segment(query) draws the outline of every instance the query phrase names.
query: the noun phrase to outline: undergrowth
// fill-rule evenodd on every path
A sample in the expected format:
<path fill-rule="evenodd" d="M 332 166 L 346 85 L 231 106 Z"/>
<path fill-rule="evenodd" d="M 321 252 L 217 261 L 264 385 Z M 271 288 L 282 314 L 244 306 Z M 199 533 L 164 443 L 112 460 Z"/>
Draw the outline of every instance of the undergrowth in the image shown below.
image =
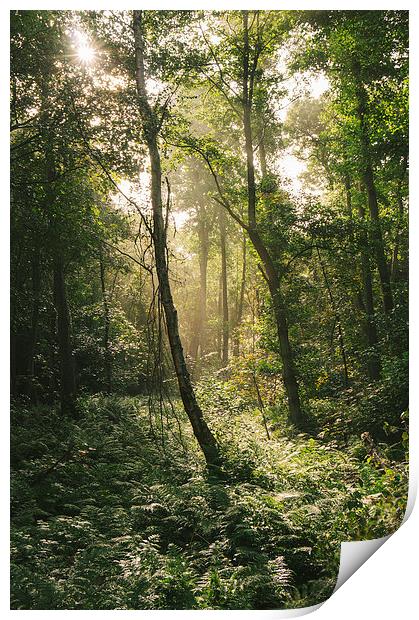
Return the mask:
<path fill-rule="evenodd" d="M 142 399 L 96 396 L 80 401 L 82 414 L 78 422 L 63 419 L 50 407 L 29 407 L 20 401 L 12 410 L 12 462 L 11 605 L 13 609 L 271 609 L 313 605 L 328 597 L 335 586 L 339 564 L 340 541 L 380 537 L 396 529 L 403 516 L 407 484 L 405 463 L 392 461 L 379 445 L 371 455 L 361 439 L 353 437 L 344 451 L 323 439 L 272 430 L 269 442 L 259 416 L 240 401 L 229 408 L 227 400 L 212 398 L 224 407 L 208 410 L 209 422 L 222 447 L 225 473 L 223 480 L 209 479 L 186 420 L 178 410 L 182 438 L 177 427 L 151 425 L 147 405 Z"/>

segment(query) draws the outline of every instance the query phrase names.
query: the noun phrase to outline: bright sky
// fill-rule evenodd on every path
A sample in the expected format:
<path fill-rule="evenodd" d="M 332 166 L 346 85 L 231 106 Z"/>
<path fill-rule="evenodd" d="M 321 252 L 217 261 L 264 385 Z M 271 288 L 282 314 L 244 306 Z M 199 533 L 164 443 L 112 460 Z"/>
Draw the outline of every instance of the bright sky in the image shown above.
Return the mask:
<path fill-rule="evenodd" d="M 329 89 L 329 83 L 326 77 L 322 74 L 314 76 L 306 76 L 306 88 L 301 89 L 301 82 L 298 78 L 294 77 L 288 81 L 290 88 L 288 100 L 285 100 L 284 105 L 278 112 L 279 118 L 284 121 L 287 114 L 289 105 L 296 96 L 303 93 L 313 98 L 318 98 Z M 297 195 L 303 188 L 299 177 L 306 169 L 306 163 L 292 155 L 292 148 L 288 148 L 284 152 L 279 161 L 279 170 L 289 181 L 288 190 Z"/>
<path fill-rule="evenodd" d="M 72 47 L 75 49 L 75 55 L 79 62 L 85 65 L 89 65 L 93 63 L 95 59 L 97 54 L 96 49 L 92 46 L 86 33 L 76 29 L 71 32 L 71 37 L 73 41 Z"/>
<path fill-rule="evenodd" d="M 329 83 L 324 74 L 316 75 L 306 74 L 302 75 L 294 75 L 287 79 L 288 95 L 281 103 L 281 107 L 277 111 L 278 122 L 285 121 L 289 107 L 296 98 L 306 96 L 317 98 L 323 94 L 329 87 Z M 300 176 L 306 169 L 306 163 L 293 155 L 292 148 L 287 148 L 277 162 L 277 168 L 290 192 L 296 196 L 304 188 Z M 150 210 L 149 173 L 143 170 L 139 175 L 139 181 L 138 186 L 126 180 L 122 180 L 119 185 L 122 192 L 137 203 L 145 213 Z M 75 30 L 73 34 L 75 51 L 81 63 L 90 64 L 95 60 L 96 52 L 89 42 L 85 34 Z M 189 218 L 187 211 L 173 211 L 171 216 L 177 230 L 181 229 Z M 120 193 L 113 198 L 115 205 L 128 212 L 134 210 Z M 147 85 L 149 91 L 153 94 L 161 90 L 161 85 L 154 80 L 148 80 Z M 282 57 L 279 62 L 280 67 L 284 66 Z"/>

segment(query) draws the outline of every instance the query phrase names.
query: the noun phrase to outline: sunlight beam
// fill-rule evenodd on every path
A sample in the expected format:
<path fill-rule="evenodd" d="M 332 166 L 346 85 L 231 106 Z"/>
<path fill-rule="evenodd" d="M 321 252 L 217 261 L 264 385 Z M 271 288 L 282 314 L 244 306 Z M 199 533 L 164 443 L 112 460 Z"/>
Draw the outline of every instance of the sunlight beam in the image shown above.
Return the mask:
<path fill-rule="evenodd" d="M 86 35 L 82 32 L 75 30 L 72 35 L 74 42 L 73 46 L 75 50 L 75 54 L 80 63 L 85 65 L 89 65 L 93 63 L 96 57 L 96 52 L 95 48 L 91 45 Z"/>

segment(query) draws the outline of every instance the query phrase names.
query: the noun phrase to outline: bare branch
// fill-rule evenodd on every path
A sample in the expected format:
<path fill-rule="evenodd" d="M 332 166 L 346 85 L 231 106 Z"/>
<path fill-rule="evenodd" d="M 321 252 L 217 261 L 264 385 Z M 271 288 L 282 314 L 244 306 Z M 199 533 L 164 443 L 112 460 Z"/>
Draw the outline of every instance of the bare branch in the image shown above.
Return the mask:
<path fill-rule="evenodd" d="M 153 269 L 148 266 L 131 255 L 125 252 L 116 246 L 114 246 L 110 244 L 104 240 L 102 240 L 103 243 L 110 248 L 117 251 L 117 252 L 136 263 L 138 265 L 152 275 L 153 273 Z"/>

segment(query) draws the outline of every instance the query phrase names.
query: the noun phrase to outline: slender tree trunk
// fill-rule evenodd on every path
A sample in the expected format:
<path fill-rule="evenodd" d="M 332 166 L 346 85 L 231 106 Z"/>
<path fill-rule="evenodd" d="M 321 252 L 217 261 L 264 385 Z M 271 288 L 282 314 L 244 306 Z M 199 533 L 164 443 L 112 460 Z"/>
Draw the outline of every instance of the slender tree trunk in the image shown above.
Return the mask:
<path fill-rule="evenodd" d="M 198 217 L 199 262 L 200 280 L 199 297 L 197 307 L 197 311 L 194 332 L 191 345 L 191 357 L 196 361 L 205 354 L 207 345 L 207 276 L 208 264 L 209 242 L 209 231 L 205 221 L 205 214 L 200 211 Z"/>
<path fill-rule="evenodd" d="M 110 347 L 109 335 L 110 331 L 110 317 L 108 297 L 108 293 L 106 289 L 105 268 L 102 250 L 100 250 L 99 258 L 101 290 L 102 294 L 103 313 L 104 325 L 103 335 L 104 357 L 105 381 L 106 390 L 109 395 L 112 391 L 112 357 Z"/>
<path fill-rule="evenodd" d="M 136 82 L 139 108 L 150 159 L 151 169 L 151 199 L 153 214 L 153 241 L 161 301 L 164 309 L 169 343 L 182 401 L 197 440 L 203 452 L 209 469 L 220 464 L 220 456 L 216 441 L 205 421 L 194 392 L 186 364 L 179 332 L 177 312 L 172 297 L 168 270 L 167 257 L 166 232 L 162 209 L 161 180 L 161 170 L 160 155 L 157 142 L 158 136 L 158 122 L 155 114 L 149 103 L 145 83 L 144 60 L 144 43 L 142 27 L 142 11 L 133 10 L 133 24 L 135 47 L 136 75 Z"/>
<path fill-rule="evenodd" d="M 57 327 L 58 347 L 60 363 L 60 388 L 61 408 L 62 414 L 76 416 L 75 398 L 76 394 L 75 368 L 71 340 L 71 322 L 66 290 L 63 258 L 61 252 L 57 251 L 54 261 L 53 270 L 54 302 L 57 318 Z"/>
<path fill-rule="evenodd" d="M 20 334 L 13 333 L 13 328 L 11 331 L 10 351 L 11 355 L 10 364 L 11 392 L 15 396 L 20 392 L 25 393 L 33 402 L 37 402 L 37 395 L 34 382 L 35 372 L 35 357 L 38 334 L 40 303 L 41 277 L 40 262 L 40 249 L 38 244 L 35 240 L 35 246 L 32 253 L 31 260 L 31 298 L 32 304 L 30 322 L 29 328 Z M 12 318 L 11 325 L 15 324 Z M 19 376 L 19 387 L 17 382 Z M 23 287 L 23 280 L 20 286 Z"/>
<path fill-rule="evenodd" d="M 221 271 L 219 277 L 218 290 L 217 313 L 218 320 L 217 323 L 217 333 L 216 337 L 217 347 L 217 354 L 220 361 L 222 360 L 222 300 L 222 275 Z"/>
<path fill-rule="evenodd" d="M 391 267 L 391 282 L 393 283 L 397 281 L 399 274 L 399 256 L 400 234 L 401 225 L 403 214 L 403 200 L 401 196 L 400 189 L 398 189 L 398 202 L 397 225 L 394 246 L 392 254 Z"/>
<path fill-rule="evenodd" d="M 280 350 L 283 367 L 283 379 L 288 401 L 289 420 L 297 426 L 302 426 L 304 421 L 299 397 L 298 386 L 293 357 L 288 331 L 288 324 L 285 305 L 280 289 L 280 282 L 278 274 L 272 259 L 257 229 L 256 214 L 256 191 L 254 161 L 254 153 L 251 120 L 252 97 L 254 84 L 256 63 L 250 67 L 250 54 L 248 24 L 248 11 L 243 11 L 243 78 L 242 89 L 243 121 L 247 167 L 248 207 L 248 233 L 251 241 L 256 250 L 264 268 L 272 300 L 280 345 Z"/>
<path fill-rule="evenodd" d="M 381 366 L 379 354 L 377 350 L 378 340 L 377 330 L 375 322 L 374 299 L 369 255 L 367 249 L 368 239 L 367 235 L 364 235 L 361 251 L 361 264 L 363 288 L 364 293 L 363 300 L 365 316 L 365 333 L 368 347 L 370 351 L 368 355 L 367 370 L 369 378 L 373 381 L 379 380 L 381 372 Z M 358 206 L 358 213 L 363 222 L 365 219 L 365 209 L 360 203 Z"/>
<path fill-rule="evenodd" d="M 32 303 L 31 326 L 31 334 L 30 351 L 28 359 L 28 372 L 33 378 L 34 372 L 34 360 L 38 331 L 40 304 L 41 272 L 40 267 L 40 250 L 38 246 L 36 246 L 33 253 L 31 264 L 32 272 L 31 276 L 32 282 Z"/>
<path fill-rule="evenodd" d="M 28 374 L 30 382 L 29 388 L 31 400 L 35 402 L 37 401 L 37 395 L 34 382 L 35 374 L 35 356 L 38 336 L 40 304 L 41 282 L 40 255 L 40 249 L 37 242 L 32 257 L 31 265 L 32 295 L 32 308 L 31 319 L 30 336 L 28 356 Z"/>
<path fill-rule="evenodd" d="M 207 340 L 207 281 L 208 263 L 209 241 L 208 229 L 204 225 L 201 237 L 199 264 L 200 272 L 200 318 L 201 322 L 200 327 L 200 355 L 201 357 L 206 354 Z"/>
<path fill-rule="evenodd" d="M 51 218 L 50 226 L 53 248 L 52 256 L 53 268 L 53 299 L 56 316 L 58 350 L 60 365 L 60 393 L 61 411 L 63 415 L 76 416 L 76 391 L 75 366 L 72 347 L 70 311 L 67 298 L 64 267 L 64 260 L 62 248 L 62 240 L 56 228 L 56 223 Z M 52 206 L 57 199 L 54 188 L 54 183 L 56 179 L 56 170 L 53 150 L 50 141 L 51 136 L 47 133 L 45 143 L 46 185 L 45 196 L 46 203 Z M 47 86 L 43 93 L 43 107 L 47 97 Z"/>
<path fill-rule="evenodd" d="M 401 234 L 402 224 L 403 220 L 404 208 L 402 193 L 402 185 L 407 167 L 407 158 L 405 158 L 401 177 L 399 179 L 397 186 L 397 216 L 396 231 L 391 263 L 391 282 L 393 283 L 399 280 L 400 276 L 400 267 L 399 254 Z"/>
<path fill-rule="evenodd" d="M 372 240 L 379 274 L 383 300 L 384 310 L 387 315 L 393 310 L 393 299 L 390 280 L 390 275 L 384 250 L 384 246 L 378 212 L 378 206 L 376 193 L 372 170 L 369 166 L 364 175 L 364 181 L 367 191 L 368 197 L 369 211 L 372 224 Z"/>
<path fill-rule="evenodd" d="M 249 235 L 253 245 L 256 250 L 264 268 L 264 272 L 268 285 L 272 301 L 280 347 L 280 351 L 283 368 L 283 377 L 284 385 L 287 396 L 289 412 L 289 421 L 299 427 L 303 426 L 304 418 L 301 407 L 292 350 L 289 338 L 288 327 L 288 323 L 285 305 L 280 288 L 280 282 L 274 264 L 257 231 L 249 231 Z"/>
<path fill-rule="evenodd" d="M 222 363 L 224 367 L 228 364 L 229 350 L 229 317 L 228 298 L 227 275 L 226 235 L 226 221 L 224 209 L 220 208 L 219 216 L 220 236 L 221 263 L 222 303 Z"/>
<path fill-rule="evenodd" d="M 356 81 L 357 94 L 358 117 L 360 124 L 360 132 L 362 155 L 362 180 L 367 191 L 369 212 L 372 226 L 372 239 L 376 262 L 378 269 L 383 299 L 384 310 L 387 315 L 393 310 L 393 299 L 389 271 L 385 254 L 385 250 L 380 221 L 377 195 L 370 151 L 371 151 L 366 118 L 367 114 L 366 97 L 365 90 L 361 79 L 359 63 L 354 63 L 354 73 Z"/>
<path fill-rule="evenodd" d="M 317 247 L 317 253 L 321 268 L 325 284 L 327 289 L 330 302 L 333 312 L 335 316 L 336 325 L 338 330 L 338 337 L 339 347 L 342 359 L 344 370 L 344 384 L 346 388 L 349 387 L 349 379 L 348 370 L 346 349 L 345 348 L 343 335 L 342 324 L 340 314 L 337 308 L 333 294 L 331 288 L 325 267 L 321 257 L 320 251 Z"/>
<path fill-rule="evenodd" d="M 370 259 L 367 248 L 368 246 L 368 235 L 364 232 L 361 247 L 361 269 L 362 291 L 359 291 L 356 297 L 357 304 L 365 318 L 363 325 L 363 329 L 368 347 L 370 351 L 367 362 L 367 374 L 372 381 L 377 381 L 380 377 L 381 367 L 380 358 L 377 350 L 378 342 L 377 330 L 375 320 L 374 302 Z M 353 211 L 351 187 L 351 180 L 348 174 L 344 179 L 346 199 L 346 205 L 348 216 L 352 219 L 353 215 Z M 365 210 L 362 204 L 358 202 L 357 207 L 358 215 L 363 223 L 365 220 Z M 350 234 L 351 241 L 354 241 L 352 231 Z"/>
<path fill-rule="evenodd" d="M 233 348 L 234 355 L 238 356 L 239 352 L 239 347 L 240 341 L 239 330 L 243 317 L 244 299 L 246 283 L 247 250 L 246 237 L 247 236 L 243 235 L 242 254 L 242 269 L 239 294 L 236 312 L 234 331 Z"/>
<path fill-rule="evenodd" d="M 266 177 L 267 175 L 266 151 L 263 137 L 262 136 L 259 146 L 259 160 L 261 168 L 261 173 L 262 179 Z"/>

